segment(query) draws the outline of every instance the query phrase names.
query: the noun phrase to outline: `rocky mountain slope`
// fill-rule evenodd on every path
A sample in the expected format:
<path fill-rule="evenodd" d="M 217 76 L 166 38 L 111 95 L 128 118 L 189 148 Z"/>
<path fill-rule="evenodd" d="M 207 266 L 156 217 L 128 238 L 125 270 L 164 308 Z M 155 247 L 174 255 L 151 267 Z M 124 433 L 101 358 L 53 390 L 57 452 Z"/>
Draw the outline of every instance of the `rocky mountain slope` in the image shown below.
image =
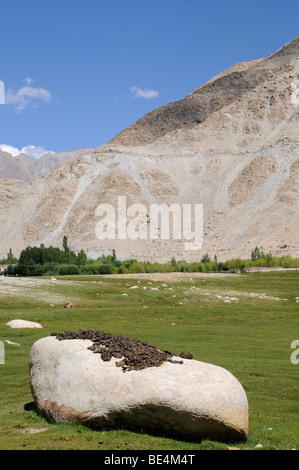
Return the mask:
<path fill-rule="evenodd" d="M 10 154 L 6 152 L 0 150 L 0 170 L 3 176 L 10 179 L 22 180 L 27 182 L 31 181 L 38 176 L 36 172 L 32 169 L 31 169 L 21 161 L 19 161 L 14 157 Z M 32 156 L 28 158 L 33 158 Z"/>
<path fill-rule="evenodd" d="M 57 153 L 50 152 L 43 155 L 39 158 L 35 158 L 32 156 L 25 153 L 21 153 L 17 156 L 13 157 L 10 153 L 0 150 L 0 170 L 5 178 L 20 180 L 30 182 L 39 176 L 42 176 L 48 173 L 53 169 L 60 165 L 77 157 L 87 152 L 92 151 L 92 149 L 80 149 L 70 152 L 65 151 Z"/>
<path fill-rule="evenodd" d="M 294 99 L 295 81 L 299 79 L 299 36 L 271 56 L 249 63 L 238 64 L 200 87 L 181 100 L 156 109 L 119 134 L 106 145 L 55 168 L 52 172 L 34 181 L 31 185 L 0 178 L 0 219 L 1 255 L 11 247 L 16 252 L 30 244 L 61 245 L 63 235 L 67 235 L 72 249 L 85 249 L 94 258 L 114 247 L 119 257 L 132 257 L 151 260 L 168 260 L 172 255 L 179 259 L 197 260 L 206 252 L 221 259 L 240 256 L 247 257 L 256 245 L 274 254 L 299 256 L 299 140 L 298 131 L 299 105 Z M 127 205 L 140 202 L 150 210 L 149 205 L 154 203 L 179 204 L 204 204 L 204 241 L 202 249 L 197 251 L 185 251 L 183 240 L 129 240 L 98 240 L 95 234 L 95 227 L 100 218 L 95 215 L 98 204 L 109 203 L 117 208 L 117 196 L 127 196 Z"/>

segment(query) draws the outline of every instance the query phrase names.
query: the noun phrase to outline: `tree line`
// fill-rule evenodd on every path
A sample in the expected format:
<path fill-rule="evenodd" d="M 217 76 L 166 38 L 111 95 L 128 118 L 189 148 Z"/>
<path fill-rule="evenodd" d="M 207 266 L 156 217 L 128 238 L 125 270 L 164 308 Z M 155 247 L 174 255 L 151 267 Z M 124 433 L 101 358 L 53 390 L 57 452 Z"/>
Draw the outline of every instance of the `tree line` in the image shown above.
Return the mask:
<path fill-rule="evenodd" d="M 62 249 L 56 248 L 51 246 L 46 248 L 42 243 L 39 247 L 28 247 L 22 251 L 18 260 L 13 256 L 10 249 L 10 256 L 5 260 L 1 260 L 1 263 L 10 265 L 4 275 L 11 276 L 41 276 L 48 273 L 67 274 L 80 274 L 80 267 L 85 265 L 87 261 L 87 257 L 84 251 L 82 250 L 77 254 L 68 247 L 68 241 L 66 235 L 63 239 L 63 244 Z"/>
<path fill-rule="evenodd" d="M 182 260 L 177 260 L 173 257 L 169 262 L 163 263 L 144 261 L 140 261 L 133 259 L 121 261 L 117 259 L 115 250 L 109 255 L 103 255 L 96 260 L 92 259 L 88 259 L 86 253 L 82 250 L 77 254 L 68 247 L 68 241 L 66 236 L 64 236 L 61 249 L 50 246 L 46 248 L 43 244 L 38 247 L 28 247 L 21 252 L 19 259 L 15 258 L 10 250 L 5 260 L 0 260 L 0 264 L 9 264 L 8 268 L 4 275 L 9 276 L 31 276 L 56 275 L 101 274 L 124 274 L 166 272 L 247 272 L 250 268 L 265 267 L 299 268 L 299 258 L 294 258 L 288 255 L 280 257 L 274 256 L 270 253 L 265 253 L 257 247 L 251 252 L 251 258 L 247 259 L 235 258 L 224 261 L 218 261 L 216 254 L 212 260 L 209 254 L 204 254 L 199 261 L 189 262 Z"/>

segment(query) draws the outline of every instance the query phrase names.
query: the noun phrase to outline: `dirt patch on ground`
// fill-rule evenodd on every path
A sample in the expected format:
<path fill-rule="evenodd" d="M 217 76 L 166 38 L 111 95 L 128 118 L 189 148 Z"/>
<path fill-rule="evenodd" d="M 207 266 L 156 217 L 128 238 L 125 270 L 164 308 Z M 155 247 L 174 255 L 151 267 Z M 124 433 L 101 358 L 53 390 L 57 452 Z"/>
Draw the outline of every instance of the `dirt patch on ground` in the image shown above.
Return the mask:
<path fill-rule="evenodd" d="M 207 273 L 201 273 L 197 272 L 193 273 L 185 273 L 175 272 L 173 273 L 149 273 L 127 274 L 121 274 L 103 275 L 100 277 L 119 279 L 135 279 L 155 281 L 160 282 L 164 281 L 175 282 L 188 281 L 192 282 L 194 280 L 198 278 L 222 278 L 228 276 L 239 276 L 239 274 Z"/>
<path fill-rule="evenodd" d="M 74 286 L 79 284 L 72 281 L 61 281 L 45 279 L 28 278 L 0 277 L 0 296 L 14 296 L 32 299 L 43 302 L 52 303 L 65 303 L 65 298 L 63 295 L 50 291 L 51 288 L 65 285 Z"/>
<path fill-rule="evenodd" d="M 38 429 L 32 428 L 26 428 L 19 431 L 22 434 L 27 434 L 32 435 L 44 432 L 48 430 L 50 428 L 42 428 Z"/>

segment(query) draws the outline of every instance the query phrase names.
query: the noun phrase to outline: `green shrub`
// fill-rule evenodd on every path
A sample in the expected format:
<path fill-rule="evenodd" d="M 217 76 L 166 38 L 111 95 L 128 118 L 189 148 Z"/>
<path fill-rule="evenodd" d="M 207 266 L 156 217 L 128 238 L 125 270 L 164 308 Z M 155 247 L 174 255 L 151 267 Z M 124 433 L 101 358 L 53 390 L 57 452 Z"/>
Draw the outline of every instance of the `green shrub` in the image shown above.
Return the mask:
<path fill-rule="evenodd" d="M 98 274 L 103 275 L 112 274 L 114 271 L 114 266 L 111 264 L 103 264 L 99 266 L 98 270 Z"/>
<path fill-rule="evenodd" d="M 56 273 L 57 269 L 57 264 L 53 262 L 47 262 L 49 263 L 45 263 L 42 267 L 42 272 L 43 274 L 52 275 Z"/>
<path fill-rule="evenodd" d="M 133 262 L 129 267 L 129 273 L 144 273 L 145 271 L 145 265 L 143 263 L 137 262 Z"/>
<path fill-rule="evenodd" d="M 78 275 L 80 274 L 80 270 L 78 266 L 76 265 L 59 265 L 57 269 L 57 274 L 62 276 L 65 275 Z"/>

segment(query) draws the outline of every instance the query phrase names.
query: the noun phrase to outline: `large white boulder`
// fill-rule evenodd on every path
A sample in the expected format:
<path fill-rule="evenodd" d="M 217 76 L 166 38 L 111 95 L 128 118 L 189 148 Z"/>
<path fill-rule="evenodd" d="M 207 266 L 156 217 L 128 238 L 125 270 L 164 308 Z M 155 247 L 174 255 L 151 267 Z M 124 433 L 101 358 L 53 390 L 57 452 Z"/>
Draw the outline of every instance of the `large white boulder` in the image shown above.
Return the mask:
<path fill-rule="evenodd" d="M 12 328 L 44 328 L 38 323 L 29 321 L 18 319 L 17 319 L 9 322 L 6 324 Z"/>
<path fill-rule="evenodd" d="M 120 360 L 114 358 L 109 362 L 104 362 L 99 354 L 94 353 L 87 348 L 93 344 L 90 340 L 59 340 L 52 336 L 37 341 L 32 347 L 29 360 L 31 390 L 38 411 L 51 422 L 76 422 L 98 428 L 109 427 L 123 427 L 133 430 L 140 430 L 174 436 L 179 438 L 197 440 L 205 438 L 227 441 L 238 441 L 245 440 L 248 434 L 248 404 L 245 392 L 238 380 L 227 370 L 214 365 L 193 360 L 183 360 L 183 364 L 166 362 L 159 367 L 151 367 L 138 371 L 134 370 L 123 372 L 122 368 L 114 364 Z"/>

